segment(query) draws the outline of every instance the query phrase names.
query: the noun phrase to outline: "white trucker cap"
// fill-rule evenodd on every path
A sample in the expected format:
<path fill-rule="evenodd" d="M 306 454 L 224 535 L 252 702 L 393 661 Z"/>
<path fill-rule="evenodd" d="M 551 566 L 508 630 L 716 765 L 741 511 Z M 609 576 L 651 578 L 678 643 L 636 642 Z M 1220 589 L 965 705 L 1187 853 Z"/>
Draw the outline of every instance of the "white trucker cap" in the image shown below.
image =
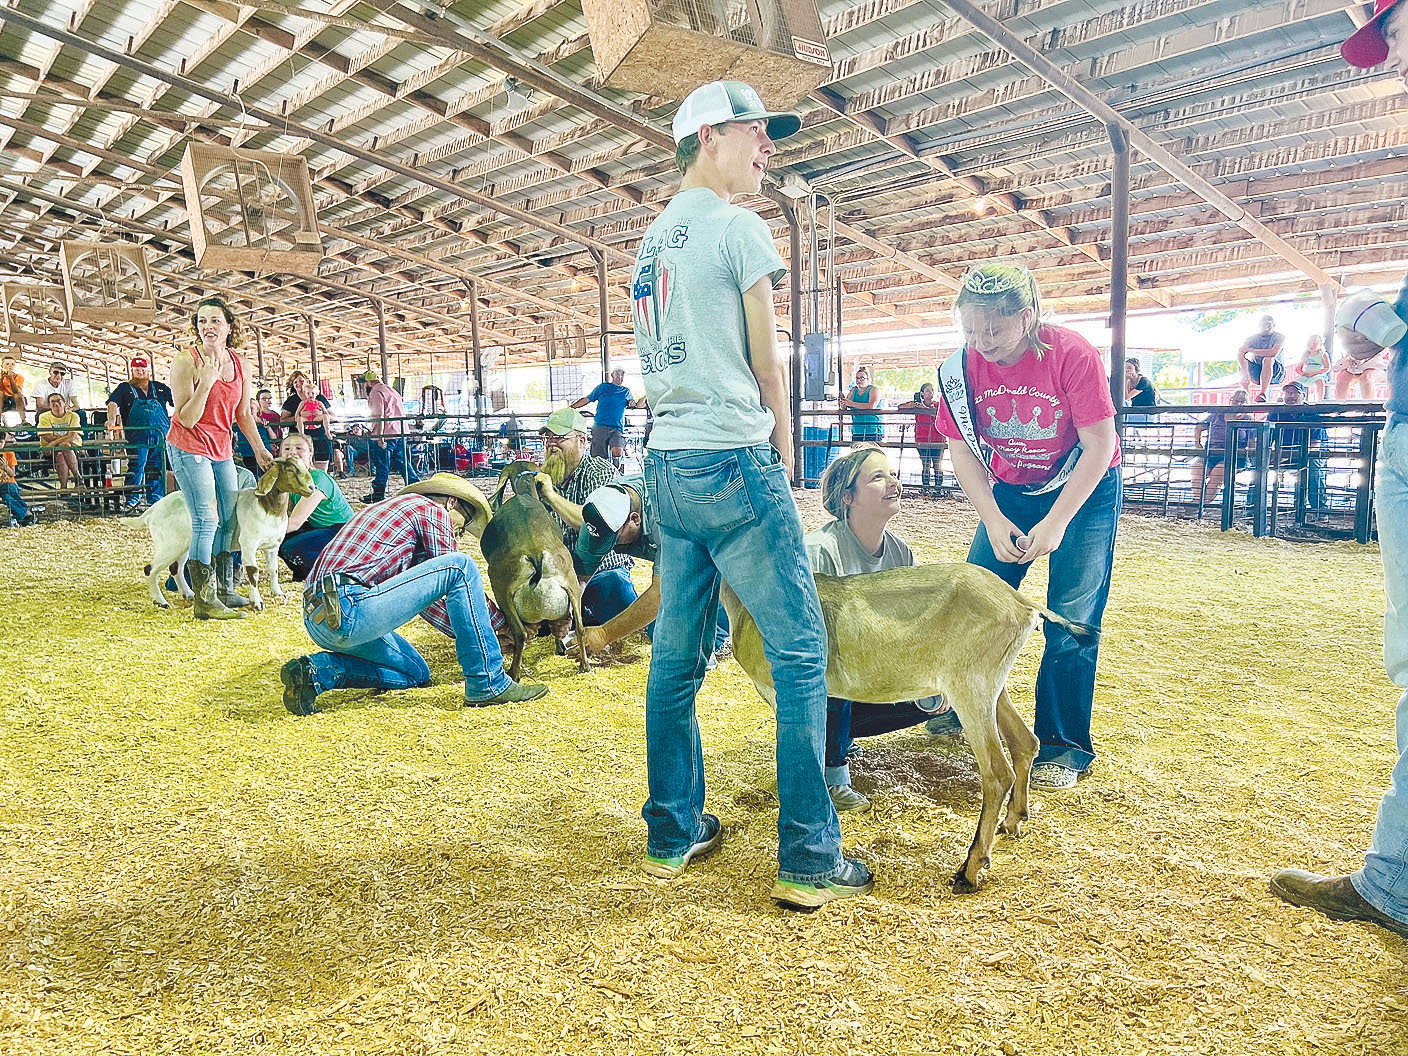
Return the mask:
<path fill-rule="evenodd" d="M 1383 347 L 1395 345 L 1408 333 L 1408 325 L 1381 296 L 1369 291 L 1358 291 L 1342 299 L 1336 308 L 1335 321 L 1337 326 L 1354 331 Z"/>
<path fill-rule="evenodd" d="M 765 119 L 769 138 L 776 141 L 795 134 L 801 127 L 801 118 L 797 113 L 769 111 L 758 92 L 752 86 L 740 81 L 714 81 L 697 88 L 688 95 L 673 118 L 672 133 L 676 144 L 691 135 L 696 135 L 703 126 Z"/>

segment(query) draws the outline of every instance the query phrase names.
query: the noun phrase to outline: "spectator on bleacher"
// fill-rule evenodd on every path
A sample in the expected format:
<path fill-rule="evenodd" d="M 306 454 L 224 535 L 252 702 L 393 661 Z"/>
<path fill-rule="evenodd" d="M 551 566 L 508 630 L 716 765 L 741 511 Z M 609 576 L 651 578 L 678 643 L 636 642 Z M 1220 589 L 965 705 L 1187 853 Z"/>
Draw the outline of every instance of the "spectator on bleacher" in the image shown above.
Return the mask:
<path fill-rule="evenodd" d="M 625 411 L 633 402 L 632 392 L 624 385 L 625 371 L 619 367 L 610 373 L 610 380 L 599 384 L 587 395 L 572 403 L 571 407 L 579 409 L 590 403 L 597 404 L 590 435 L 590 455 L 600 458 L 609 457 L 619 472 L 623 468 L 625 443 L 624 433 Z"/>
<path fill-rule="evenodd" d="M 308 374 L 297 369 L 290 377 L 287 397 L 282 405 L 279 421 L 290 426 L 290 431 L 302 432 L 311 439 L 314 449 L 314 466 L 326 471 L 332 459 L 330 432 L 332 422 L 331 405 L 327 398 L 320 393 L 316 393 Z"/>
<path fill-rule="evenodd" d="M 273 405 L 273 395 L 271 390 L 267 388 L 260 388 L 256 393 L 255 417 L 265 428 L 268 434 L 275 443 L 282 439 L 283 430 L 280 424 L 281 418 L 280 412 Z"/>
<path fill-rule="evenodd" d="M 915 420 L 915 444 L 921 459 L 922 487 L 938 489 L 943 483 L 942 458 L 946 444 L 942 434 L 937 427 L 938 406 L 933 383 L 925 382 L 910 401 L 899 405 L 899 409 L 913 412 Z"/>
<path fill-rule="evenodd" d="M 126 483 L 130 490 L 125 504 L 130 511 L 157 502 L 165 493 L 165 475 L 162 471 L 161 449 L 169 430 L 174 403 L 172 391 L 166 384 L 153 380 L 150 359 L 140 354 L 130 359 L 130 377 L 111 390 L 106 407 L 106 427 L 111 438 L 126 440 L 128 471 Z"/>
<path fill-rule="evenodd" d="M 49 396 L 49 409 L 39 415 L 38 423 L 40 447 L 49 452 L 54 460 L 60 491 L 70 490 L 70 481 L 75 492 L 79 489 L 81 482 L 77 453 L 81 443 L 81 425 L 77 413 L 69 408 L 63 395 L 56 392 Z"/>
<path fill-rule="evenodd" d="M 7 432 L 0 432 L 0 501 L 4 502 L 10 517 L 21 526 L 30 526 L 36 523 L 38 509 L 31 509 L 24 501 L 17 483 L 16 474 L 17 459 L 14 453 L 4 449 L 11 439 L 11 434 Z"/>
<path fill-rule="evenodd" d="M 1331 358 L 1325 350 L 1323 337 L 1317 333 L 1308 338 L 1305 351 L 1300 361 L 1291 368 L 1291 380 L 1300 382 L 1306 387 L 1308 400 L 1319 402 L 1324 399 L 1331 374 Z"/>
<path fill-rule="evenodd" d="M 900 513 L 902 489 L 890 461 L 877 445 L 860 444 L 826 468 L 820 482 L 823 505 L 835 519 L 805 535 L 804 540 L 813 572 L 823 575 L 844 577 L 916 565 L 912 550 L 886 527 Z M 837 811 L 868 811 L 871 802 L 852 787 L 848 758 L 856 738 L 874 736 L 914 726 L 950 710 L 940 696 L 895 703 L 866 703 L 828 696 L 825 733 L 825 779 L 832 804 Z M 962 728 L 954 722 L 953 733 Z"/>
<path fill-rule="evenodd" d="M 1135 357 L 1128 357 L 1125 366 L 1125 401 L 1128 406 L 1139 407 L 1149 407 L 1157 405 L 1158 401 L 1157 393 L 1150 379 L 1142 374 L 1140 360 Z"/>
<path fill-rule="evenodd" d="M 882 439 L 883 429 L 880 416 L 869 412 L 879 407 L 879 389 L 871 383 L 869 370 L 865 367 L 859 367 L 856 371 L 854 384 L 846 396 L 839 398 L 838 402 L 841 408 L 853 410 L 851 440 L 856 443 L 868 441 L 877 442 Z"/>
<path fill-rule="evenodd" d="M 1276 330 L 1274 316 L 1264 314 L 1260 321 L 1260 330 L 1245 341 L 1238 351 L 1237 357 L 1244 387 L 1255 402 L 1265 402 L 1267 390 L 1271 384 L 1280 384 L 1284 376 L 1284 369 L 1280 354 L 1284 346 L 1285 336 Z"/>
<path fill-rule="evenodd" d="M 580 508 L 599 487 L 617 482 L 618 473 L 610 461 L 587 453 L 587 419 L 574 407 L 562 407 L 552 413 L 540 429 L 546 452 L 544 469 L 551 477 L 557 495 Z M 605 555 L 584 587 L 582 595 L 583 618 L 586 624 L 601 625 L 624 611 L 638 597 L 631 578 L 633 559 L 627 553 L 613 551 Z M 560 527 L 564 543 L 570 551 L 576 542 L 579 528 L 550 507 L 550 511 Z"/>
<path fill-rule="evenodd" d="M 1207 503 L 1213 502 L 1221 489 L 1226 471 L 1228 419 L 1245 420 L 1252 418 L 1250 414 L 1244 412 L 1224 415 L 1211 413 L 1196 425 L 1194 443 L 1204 451 L 1201 456 L 1193 459 L 1191 465 L 1191 480 Z M 1232 475 L 1244 467 L 1246 450 L 1249 440 L 1247 434 L 1239 434 L 1238 446 L 1233 463 Z M 1249 401 L 1248 393 L 1242 388 L 1232 392 L 1229 401 L 1230 406 L 1246 406 Z"/>
<path fill-rule="evenodd" d="M 233 432 L 236 455 L 240 463 L 252 473 L 258 475 L 258 463 L 252 447 L 239 429 L 235 428 Z M 250 413 L 258 434 L 265 446 L 271 451 L 277 447 L 278 442 L 259 411 L 258 396 L 250 400 Z M 271 396 L 269 390 L 265 389 L 260 392 Z"/>
<path fill-rule="evenodd" d="M 47 378 L 35 385 L 34 400 L 36 415 L 48 410 L 48 397 L 56 392 L 63 396 L 69 409 L 77 413 L 81 424 L 87 425 L 86 413 L 79 407 L 75 386 L 68 367 L 62 362 L 56 361 L 51 364 Z"/>
<path fill-rule="evenodd" d="M 1282 428 L 1275 431 L 1275 468 L 1284 471 L 1307 471 L 1307 503 L 1310 508 L 1317 508 L 1323 505 L 1323 482 L 1325 458 L 1320 452 L 1328 441 L 1328 434 L 1325 428 L 1308 426 L 1301 428 Z M 1282 398 L 1285 408 L 1295 408 L 1305 406 L 1306 387 L 1299 381 L 1292 381 L 1282 386 Z M 1270 412 L 1266 419 L 1272 423 L 1301 421 L 1305 416 L 1303 411 L 1288 409 Z"/>
<path fill-rule="evenodd" d="M 27 423 L 24 389 L 24 378 L 16 371 L 16 359 L 12 356 L 4 356 L 0 361 L 0 422 L 8 426 L 23 424 Z"/>
<path fill-rule="evenodd" d="M 384 499 L 388 479 L 393 462 L 404 478 L 406 484 L 415 483 L 419 478 L 411 467 L 406 446 L 404 400 L 394 388 L 382 381 L 375 370 L 367 370 L 364 375 L 367 386 L 367 400 L 369 409 L 371 441 L 368 448 L 373 476 L 372 491 L 363 498 L 367 502 L 378 502 Z"/>
<path fill-rule="evenodd" d="M 1372 322 L 1391 309 L 1378 295 L 1368 291 L 1362 291 L 1343 298 L 1336 310 L 1337 337 L 1342 351 L 1333 368 L 1336 377 L 1335 396 L 1337 401 L 1352 399 L 1371 400 L 1376 397 L 1378 385 L 1387 377 L 1387 364 L 1383 356 L 1385 346 L 1365 335 L 1364 331 L 1375 332 Z M 1391 324 L 1383 336 L 1390 337 L 1397 332 L 1397 327 Z M 1358 397 L 1351 396 L 1351 389 L 1358 389 Z"/>
<path fill-rule="evenodd" d="M 324 471 L 312 467 L 313 450 L 311 442 L 305 435 L 295 433 L 285 438 L 279 446 L 280 457 L 298 459 L 311 472 L 313 491 L 301 498 L 289 513 L 285 537 L 279 548 L 279 556 L 289 568 L 295 582 L 303 582 L 322 551 L 342 527 L 352 519 L 353 511 L 334 480 Z"/>

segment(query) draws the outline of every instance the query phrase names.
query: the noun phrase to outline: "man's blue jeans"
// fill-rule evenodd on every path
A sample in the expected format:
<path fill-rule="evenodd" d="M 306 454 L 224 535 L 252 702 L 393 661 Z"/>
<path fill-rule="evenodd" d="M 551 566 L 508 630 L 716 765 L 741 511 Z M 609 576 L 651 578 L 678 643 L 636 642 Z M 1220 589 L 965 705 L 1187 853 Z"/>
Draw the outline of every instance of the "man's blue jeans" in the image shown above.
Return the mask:
<path fill-rule="evenodd" d="M 700 835 L 705 795 L 703 756 L 694 702 L 716 637 L 714 613 L 723 576 L 759 625 L 777 693 L 776 761 L 779 803 L 779 876 L 793 882 L 815 882 L 835 876 L 841 867 L 840 826 L 823 779 L 826 647 L 820 604 L 802 538 L 802 528 L 784 468 L 770 444 L 727 450 L 649 451 L 644 474 L 647 501 L 659 524 L 661 596 L 647 685 L 646 731 L 649 797 L 642 811 L 648 830 L 648 853 L 661 858 L 682 855 Z"/>
<path fill-rule="evenodd" d="M 604 624 L 622 612 L 637 599 L 637 593 L 628 568 L 615 568 L 598 572 L 591 576 L 582 593 L 582 605 L 584 624 L 590 626 Z"/>
<path fill-rule="evenodd" d="M 188 559 L 209 564 L 212 556 L 230 550 L 233 533 L 236 526 L 235 505 L 238 483 L 234 459 L 216 460 L 186 452 L 168 441 L 167 446 L 168 459 L 190 512 L 192 528 Z"/>
<path fill-rule="evenodd" d="M 152 505 L 165 495 L 165 473 L 159 451 L 162 440 L 161 435 L 153 430 L 142 430 L 130 430 L 129 434 L 135 444 L 127 447 L 128 465 L 127 483 L 130 488 L 139 489 L 145 484 L 147 502 Z M 150 468 L 153 479 L 146 480 Z M 153 441 L 159 446 L 146 446 Z M 142 494 L 139 490 L 129 494 Z"/>
<path fill-rule="evenodd" d="M 419 478 L 411 467 L 403 437 L 388 438 L 384 444 L 372 440 L 368 446 L 368 450 L 373 476 L 373 493 L 384 494 L 392 464 L 402 473 L 405 484 L 415 483 Z"/>
<path fill-rule="evenodd" d="M 1406 689 L 1398 703 L 1396 715 L 1396 738 L 1399 757 L 1393 771 L 1389 788 L 1381 802 L 1372 841 L 1362 869 L 1350 877 L 1358 892 L 1379 910 L 1408 924 L 1408 423 L 1391 418 L 1382 435 L 1376 485 L 1376 513 L 1387 600 L 1384 635 L 1384 655 L 1388 675 L 1395 684 Z"/>
<path fill-rule="evenodd" d="M 828 697 L 825 738 L 825 778 L 828 785 L 851 785 L 851 777 L 847 758 L 856 737 L 876 736 L 919 725 L 934 717 L 933 713 L 921 710 L 914 702 L 878 703 L 854 702 L 845 698 Z"/>
<path fill-rule="evenodd" d="M 480 572 L 467 554 L 455 553 L 432 558 L 372 587 L 348 583 L 338 587 L 342 625 L 335 633 L 313 617 L 314 583 L 305 592 L 305 626 L 312 640 L 327 651 L 311 655 L 317 692 L 340 688 L 401 689 L 429 685 L 430 668 L 415 648 L 395 631 L 421 614 L 430 604 L 443 597 L 454 634 L 457 657 L 465 677 L 465 699 L 483 700 L 503 692 L 510 684 L 486 604 Z"/>
<path fill-rule="evenodd" d="M 1109 592 L 1118 519 L 1122 505 L 1122 485 L 1118 466 L 1109 470 L 1070 523 L 1061 544 L 1049 557 L 1047 607 L 1069 620 L 1089 625 L 1096 633 L 1081 639 L 1052 623 L 1045 625 L 1045 647 L 1036 681 L 1035 732 L 1041 743 L 1036 762 L 1054 762 L 1083 773 L 1095 759 L 1090 729 L 1101 623 Z M 996 482 L 993 491 L 1000 511 L 1025 534 L 1044 518 L 1059 495 L 1059 489 L 1044 495 L 1028 495 L 1023 488 Z M 990 569 L 1015 589 L 1032 565 L 1000 562 L 994 555 L 985 527 L 980 524 L 967 557 L 968 562 Z"/>

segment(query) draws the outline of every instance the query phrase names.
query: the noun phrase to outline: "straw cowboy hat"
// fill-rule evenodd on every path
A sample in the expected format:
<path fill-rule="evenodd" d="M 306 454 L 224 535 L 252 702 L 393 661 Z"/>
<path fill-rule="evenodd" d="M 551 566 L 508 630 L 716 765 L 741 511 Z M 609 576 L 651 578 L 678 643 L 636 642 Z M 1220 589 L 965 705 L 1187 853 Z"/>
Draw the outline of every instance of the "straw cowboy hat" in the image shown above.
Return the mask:
<path fill-rule="evenodd" d="M 467 480 L 449 472 L 439 472 L 402 488 L 396 493 L 396 497 L 411 495 L 421 495 L 454 498 L 466 506 L 468 514 L 466 526 L 477 538 L 481 536 L 493 512 L 482 493 Z"/>

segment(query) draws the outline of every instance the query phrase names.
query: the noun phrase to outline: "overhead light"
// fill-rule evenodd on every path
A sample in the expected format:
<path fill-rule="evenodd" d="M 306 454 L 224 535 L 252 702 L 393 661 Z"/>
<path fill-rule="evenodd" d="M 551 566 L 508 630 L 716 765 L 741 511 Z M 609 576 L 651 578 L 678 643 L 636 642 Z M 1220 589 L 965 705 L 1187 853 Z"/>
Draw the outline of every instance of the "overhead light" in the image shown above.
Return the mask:
<path fill-rule="evenodd" d="M 973 208 L 975 213 L 980 216 L 985 214 L 988 209 L 989 203 L 986 195 L 979 195 L 973 201 Z"/>
<path fill-rule="evenodd" d="M 813 192 L 812 187 L 801 177 L 794 173 L 788 173 L 783 179 L 778 192 L 789 199 L 798 200 L 809 197 Z"/>
<path fill-rule="evenodd" d="M 505 91 L 507 108 L 511 113 L 518 113 L 528 109 L 531 105 L 529 90 L 521 86 L 518 80 L 513 76 L 504 77 L 503 86 Z"/>

